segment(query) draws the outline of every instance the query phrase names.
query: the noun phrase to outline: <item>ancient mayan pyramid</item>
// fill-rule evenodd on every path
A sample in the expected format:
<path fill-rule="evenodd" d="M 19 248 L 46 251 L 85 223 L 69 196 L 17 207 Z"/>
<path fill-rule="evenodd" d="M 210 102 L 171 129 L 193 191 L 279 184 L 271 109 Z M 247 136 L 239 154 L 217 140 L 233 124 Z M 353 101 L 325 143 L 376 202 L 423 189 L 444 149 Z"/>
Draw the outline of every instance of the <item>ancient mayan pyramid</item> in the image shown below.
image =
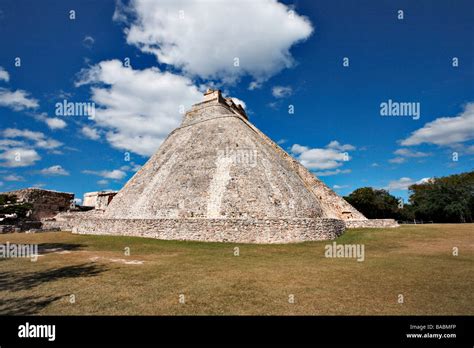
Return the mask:
<path fill-rule="evenodd" d="M 171 132 L 158 150 L 118 193 L 102 214 L 77 219 L 74 223 L 73 232 L 80 233 L 129 235 L 165 239 L 259 243 L 282 243 L 315 240 L 333 239 L 342 234 L 346 226 L 365 224 L 370 221 L 313 175 L 308 170 L 249 122 L 244 109 L 229 98 L 223 98 L 220 91 L 209 90 L 201 103 L 195 104 L 186 114 L 180 127 Z"/>

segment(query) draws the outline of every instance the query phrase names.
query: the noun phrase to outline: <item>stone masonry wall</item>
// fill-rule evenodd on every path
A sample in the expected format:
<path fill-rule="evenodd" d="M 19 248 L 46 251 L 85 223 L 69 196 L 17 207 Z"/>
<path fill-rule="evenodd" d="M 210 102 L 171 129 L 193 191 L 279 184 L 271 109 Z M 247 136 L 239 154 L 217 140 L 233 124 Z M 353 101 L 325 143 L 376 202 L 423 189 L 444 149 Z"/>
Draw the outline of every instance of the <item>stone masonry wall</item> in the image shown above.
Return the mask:
<path fill-rule="evenodd" d="M 344 221 L 345 223 L 346 228 L 380 228 L 395 227 L 399 227 L 399 224 L 393 219 L 369 219 L 365 220 L 348 220 Z"/>
<path fill-rule="evenodd" d="M 333 219 L 274 219 L 260 220 L 238 219 L 123 219 L 88 218 L 71 221 L 57 222 L 49 222 L 45 227 L 64 229 L 71 226 L 73 233 L 82 234 L 138 236 L 167 240 L 183 240 L 221 242 L 254 243 L 270 244 L 275 243 L 286 243 L 334 239 L 343 233 L 345 228 L 344 224 L 341 220 Z"/>

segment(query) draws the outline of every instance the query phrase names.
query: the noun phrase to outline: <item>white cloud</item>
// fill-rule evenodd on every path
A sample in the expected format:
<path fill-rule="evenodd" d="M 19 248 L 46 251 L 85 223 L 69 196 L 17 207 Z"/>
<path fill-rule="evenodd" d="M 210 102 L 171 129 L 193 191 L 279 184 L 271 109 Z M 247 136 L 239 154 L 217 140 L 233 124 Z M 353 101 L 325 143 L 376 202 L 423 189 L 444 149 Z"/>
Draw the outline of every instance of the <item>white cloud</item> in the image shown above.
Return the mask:
<path fill-rule="evenodd" d="M 79 205 L 83 204 L 82 203 L 82 199 L 80 198 L 74 198 L 74 204 Z"/>
<path fill-rule="evenodd" d="M 6 82 L 10 81 L 9 80 L 9 75 L 7 71 L 2 67 L 0 65 L 0 81 L 2 81 L 2 80 Z"/>
<path fill-rule="evenodd" d="M 339 185 L 335 184 L 337 185 L 333 185 L 333 188 L 337 190 L 340 189 L 341 189 L 349 187 L 348 185 Z"/>
<path fill-rule="evenodd" d="M 2 133 L 4 137 L 9 138 L 24 138 L 29 140 L 38 141 L 42 140 L 46 137 L 45 136 L 42 132 L 38 132 L 27 130 L 28 129 L 22 130 L 14 128 L 6 128 Z"/>
<path fill-rule="evenodd" d="M 339 150 L 342 151 L 352 151 L 356 149 L 356 147 L 352 145 L 348 144 L 340 144 L 338 141 L 334 140 L 327 145 L 328 148 Z"/>
<path fill-rule="evenodd" d="M 423 178 L 417 181 L 415 181 L 412 179 L 408 177 L 403 177 L 397 180 L 390 181 L 387 187 L 385 188 L 388 190 L 408 190 L 409 186 L 416 184 L 420 184 L 428 182 L 433 179 L 431 178 Z"/>
<path fill-rule="evenodd" d="M 0 88 L 0 106 L 9 107 L 16 111 L 20 111 L 26 109 L 33 109 L 38 107 L 39 105 L 37 100 L 29 97 L 29 95 L 26 91 L 20 90 L 12 91 L 5 88 Z"/>
<path fill-rule="evenodd" d="M 67 125 L 67 124 L 64 120 L 57 118 L 45 118 L 44 121 L 50 129 L 54 130 L 55 129 L 62 129 L 66 127 Z"/>
<path fill-rule="evenodd" d="M 9 174 L 11 175 L 7 175 L 4 177 L 2 178 L 6 181 L 24 181 L 24 178 L 21 176 L 13 174 Z"/>
<path fill-rule="evenodd" d="M 53 166 L 39 170 L 40 174 L 50 176 L 68 176 L 69 174 L 69 172 L 64 169 L 61 165 L 53 165 Z"/>
<path fill-rule="evenodd" d="M 307 39 L 313 31 L 312 25 L 307 18 L 290 11 L 289 7 L 274 0 L 249 1 L 244 3 L 229 1 L 224 4 L 219 0 L 200 1 L 178 0 L 174 1 L 162 0 L 153 1 L 143 0 L 134 0 L 127 8 L 118 1 L 114 19 L 124 22 L 127 12 L 133 20 L 125 30 L 127 42 L 137 46 L 144 52 L 154 54 L 161 63 L 169 64 L 181 69 L 187 74 L 207 79 L 216 79 L 229 83 L 235 82 L 240 76 L 251 75 L 255 80 L 251 87 L 255 88 L 262 82 L 285 68 L 290 67 L 295 63 L 289 49 L 296 43 Z M 234 66 L 234 58 L 239 58 L 239 67 Z"/>
<path fill-rule="evenodd" d="M 96 129 L 86 126 L 84 126 L 81 130 L 82 134 L 88 138 L 94 140 L 98 140 L 100 137 L 99 133 Z"/>
<path fill-rule="evenodd" d="M 8 139 L 0 139 L 0 150 L 5 150 L 11 147 L 20 147 L 25 145 L 25 142 L 16 140 Z"/>
<path fill-rule="evenodd" d="M 297 160 L 298 160 L 306 167 L 311 170 L 317 169 L 324 170 L 337 168 L 343 165 L 343 162 L 349 161 L 351 156 L 346 152 L 342 152 L 342 149 L 346 151 L 355 149 L 355 147 L 349 144 L 341 145 L 336 141 L 332 141 L 324 148 L 310 148 L 296 144 L 291 147 L 291 151 Z M 336 172 L 320 172 L 320 175 L 332 175 L 342 173 L 344 172 L 340 170 Z"/>
<path fill-rule="evenodd" d="M 253 90 L 258 89 L 262 87 L 262 83 L 261 82 L 253 81 L 249 84 L 248 88 L 249 90 Z"/>
<path fill-rule="evenodd" d="M 407 190 L 409 186 L 413 185 L 415 182 L 411 179 L 407 177 L 403 177 L 397 180 L 390 181 L 387 187 L 388 190 Z"/>
<path fill-rule="evenodd" d="M 394 154 L 401 156 L 415 158 L 426 157 L 431 155 L 431 153 L 429 153 L 418 151 L 413 151 L 409 149 L 405 148 L 400 148 L 395 151 Z"/>
<path fill-rule="evenodd" d="M 406 160 L 405 158 L 401 157 L 394 157 L 396 158 L 389 159 L 390 164 L 391 163 L 400 164 L 405 162 Z"/>
<path fill-rule="evenodd" d="M 18 147 L 14 147 L 5 151 L 0 154 L 0 166 L 9 167 L 24 167 L 33 165 L 37 161 L 41 159 L 38 153 L 33 149 Z"/>
<path fill-rule="evenodd" d="M 116 170 L 109 170 L 111 171 L 104 170 L 100 171 L 86 170 L 83 171 L 84 174 L 88 174 L 97 175 L 107 179 L 119 180 L 123 179 L 126 175 L 126 171 L 125 173 L 124 171 L 119 169 L 114 169 Z"/>
<path fill-rule="evenodd" d="M 408 146 L 418 145 L 424 143 L 434 144 L 443 146 L 447 146 L 463 142 L 474 139 L 474 103 L 468 103 L 460 114 L 454 117 L 442 117 L 426 124 L 421 128 L 415 131 L 407 138 L 401 141 L 401 145 Z"/>
<path fill-rule="evenodd" d="M 154 68 L 139 70 L 124 67 L 119 60 L 104 61 L 80 73 L 80 78 L 75 85 L 93 84 L 91 91 L 93 100 L 98 106 L 94 120 L 97 127 L 106 130 L 106 139 L 114 148 L 131 151 L 144 156 L 153 154 L 168 134 L 181 123 L 182 115 L 178 112 L 183 105 L 185 109 L 202 99 L 202 95 L 190 79 Z"/>
<path fill-rule="evenodd" d="M 313 173 L 317 176 L 330 176 L 334 175 L 351 173 L 351 170 L 349 169 L 340 170 L 342 169 L 337 169 L 335 170 L 321 171 L 315 172 Z"/>
<path fill-rule="evenodd" d="M 98 180 L 97 183 L 102 186 L 108 185 L 109 184 L 108 180 L 102 179 L 100 180 Z"/>
<path fill-rule="evenodd" d="M 22 138 L 35 142 L 32 146 L 45 149 L 51 150 L 59 147 L 63 144 L 56 140 L 51 138 L 47 138 L 44 133 L 27 130 L 22 130 L 14 128 L 6 128 L 1 134 L 6 138 Z"/>
<path fill-rule="evenodd" d="M 231 97 L 232 101 L 237 105 L 239 105 L 240 104 L 245 110 L 246 108 L 246 103 L 244 102 L 240 99 L 233 97 Z"/>
<path fill-rule="evenodd" d="M 291 87 L 287 86 L 276 86 L 272 88 L 272 95 L 277 98 L 282 98 L 290 96 L 292 93 L 293 92 Z"/>
<path fill-rule="evenodd" d="M 423 178 L 416 182 L 416 184 L 422 184 L 427 183 L 433 181 L 433 178 L 427 177 L 425 178 Z"/>

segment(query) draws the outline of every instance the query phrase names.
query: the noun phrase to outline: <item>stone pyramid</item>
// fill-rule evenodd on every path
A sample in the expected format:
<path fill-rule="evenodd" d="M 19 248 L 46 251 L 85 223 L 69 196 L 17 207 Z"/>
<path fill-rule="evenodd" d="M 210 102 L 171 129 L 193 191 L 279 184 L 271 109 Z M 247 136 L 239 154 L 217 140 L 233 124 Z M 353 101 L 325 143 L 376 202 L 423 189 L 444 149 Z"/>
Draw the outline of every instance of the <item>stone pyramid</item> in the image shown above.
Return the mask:
<path fill-rule="evenodd" d="M 312 174 L 308 170 L 250 123 L 244 109 L 216 90 L 207 90 L 202 102 L 194 105 L 186 114 L 180 127 L 171 132 L 158 150 L 138 172 L 122 188 L 102 214 L 76 222 L 74 232 L 81 233 L 132 235 L 166 239 L 260 243 L 282 243 L 312 240 L 333 239 L 343 233 L 348 221 L 367 221 L 364 216 Z"/>

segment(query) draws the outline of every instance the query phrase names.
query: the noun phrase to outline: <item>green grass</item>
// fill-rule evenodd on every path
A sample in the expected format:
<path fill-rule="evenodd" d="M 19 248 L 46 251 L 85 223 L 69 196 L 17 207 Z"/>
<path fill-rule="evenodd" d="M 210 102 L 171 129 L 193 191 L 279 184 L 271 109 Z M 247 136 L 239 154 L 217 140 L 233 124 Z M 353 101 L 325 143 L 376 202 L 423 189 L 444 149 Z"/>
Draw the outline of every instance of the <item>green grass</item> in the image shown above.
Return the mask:
<path fill-rule="evenodd" d="M 0 259 L 0 314 L 117 315 L 193 315 L 197 314 L 320 315 L 437 315 L 474 314 L 474 237 L 474 224 L 433 225 L 404 226 L 396 229 L 359 229 L 349 230 L 337 240 L 338 244 L 365 244 L 365 262 L 358 262 L 354 259 L 324 258 L 324 247 L 333 241 L 312 242 L 282 245 L 262 245 L 165 241 L 144 238 L 78 235 L 62 232 L 0 235 L 0 243 L 37 243 L 42 247 L 44 255 L 35 262 L 25 259 Z M 143 261 L 143 264 L 125 264 L 120 259 Z M 403 305 L 396 302 L 400 293 L 405 297 Z M 45 250 L 53 248 L 71 251 L 62 253 Z M 179 294 L 185 294 L 185 304 L 179 304 Z M 124 256 L 124 247 L 130 247 L 131 256 Z M 459 247 L 459 256 L 452 256 L 453 247 Z M 240 256 L 234 256 L 234 247 L 240 247 Z M 69 303 L 71 293 L 75 295 L 76 303 Z M 289 303 L 288 297 L 294 295 L 295 303 Z"/>

